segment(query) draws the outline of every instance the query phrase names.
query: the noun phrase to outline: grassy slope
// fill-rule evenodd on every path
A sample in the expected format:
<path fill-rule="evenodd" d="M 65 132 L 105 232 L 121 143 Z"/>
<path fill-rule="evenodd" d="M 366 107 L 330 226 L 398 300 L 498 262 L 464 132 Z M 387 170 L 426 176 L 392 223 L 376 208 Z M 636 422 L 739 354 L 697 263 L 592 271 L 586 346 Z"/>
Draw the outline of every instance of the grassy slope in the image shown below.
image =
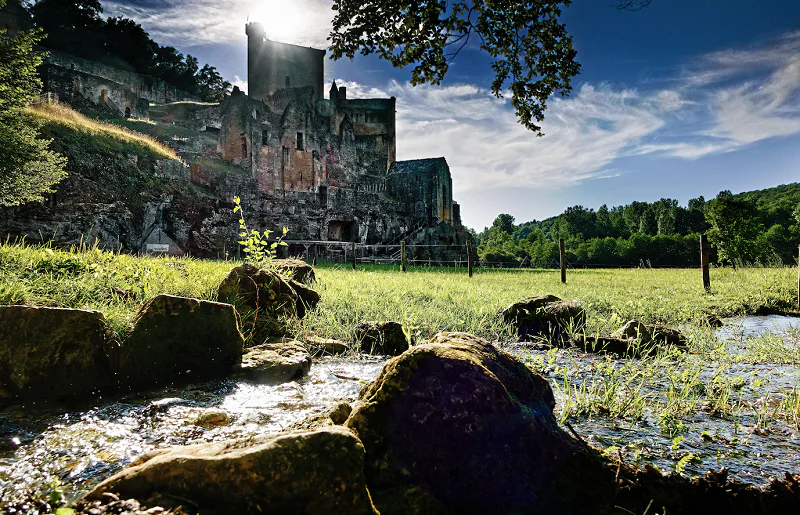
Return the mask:
<path fill-rule="evenodd" d="M 487 337 L 502 336 L 506 331 L 497 315 L 498 311 L 515 300 L 526 296 L 551 293 L 566 299 L 577 300 L 588 308 L 590 325 L 602 331 L 612 330 L 627 319 L 635 317 L 648 321 L 679 324 L 712 313 L 722 316 L 751 312 L 763 305 L 780 309 L 792 309 L 796 275 L 793 269 L 714 269 L 711 274 L 713 294 L 703 293 L 699 270 L 588 270 L 570 271 L 567 286 L 560 285 L 557 270 L 480 272 L 470 280 L 463 271 L 451 272 L 435 269 L 419 269 L 403 274 L 389 267 L 354 271 L 335 267 L 319 267 L 317 287 L 323 297 L 319 309 L 294 327 L 297 334 L 314 333 L 330 337 L 347 338 L 353 324 L 366 320 L 396 320 L 417 328 L 422 336 L 444 330 L 467 331 Z M 91 250 L 73 253 L 45 248 L 2 245 L 0 249 L 0 304 L 22 303 L 103 310 L 117 330 L 123 330 L 141 304 L 159 292 L 214 300 L 219 283 L 233 266 L 233 262 L 136 257 Z M 120 295 L 119 290 L 131 292 L 131 296 Z"/>
<path fill-rule="evenodd" d="M 173 149 L 161 143 L 154 138 L 114 124 L 101 122 L 87 117 L 63 104 L 55 103 L 44 103 L 27 107 L 27 111 L 44 121 L 46 126 L 51 129 L 55 126 L 60 126 L 87 135 L 97 138 L 99 144 L 121 153 L 136 154 L 145 151 L 161 158 L 172 159 L 178 159 Z"/>

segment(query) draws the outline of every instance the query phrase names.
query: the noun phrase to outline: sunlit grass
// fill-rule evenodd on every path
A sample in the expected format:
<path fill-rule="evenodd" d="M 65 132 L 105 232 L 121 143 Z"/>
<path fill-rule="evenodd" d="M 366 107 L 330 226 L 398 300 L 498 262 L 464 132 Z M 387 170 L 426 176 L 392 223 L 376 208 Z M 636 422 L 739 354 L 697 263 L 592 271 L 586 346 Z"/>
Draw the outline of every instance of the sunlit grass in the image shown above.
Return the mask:
<path fill-rule="evenodd" d="M 179 159 L 174 150 L 154 138 L 111 123 L 106 123 L 89 118 L 74 110 L 67 105 L 56 102 L 44 102 L 26 107 L 28 112 L 44 120 L 66 126 L 74 130 L 93 135 L 102 135 L 110 137 L 120 142 L 138 145 L 152 152 L 161 157 L 171 159 Z"/>

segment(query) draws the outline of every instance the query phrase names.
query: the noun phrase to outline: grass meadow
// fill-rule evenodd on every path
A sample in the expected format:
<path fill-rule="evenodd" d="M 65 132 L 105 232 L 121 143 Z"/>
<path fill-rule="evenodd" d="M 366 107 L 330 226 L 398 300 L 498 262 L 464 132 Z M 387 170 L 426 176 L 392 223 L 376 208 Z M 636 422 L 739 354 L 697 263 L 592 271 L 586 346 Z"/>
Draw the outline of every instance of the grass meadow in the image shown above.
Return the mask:
<path fill-rule="evenodd" d="M 752 478 L 773 477 L 788 468 L 796 468 L 796 453 L 786 435 L 800 436 L 800 330 L 792 329 L 783 335 L 769 334 L 729 341 L 719 338 L 704 320 L 712 314 L 722 318 L 752 313 L 762 308 L 791 311 L 796 304 L 797 270 L 792 268 L 711 269 L 711 293 L 704 292 L 699 269 L 619 269 L 569 270 L 567 285 L 561 285 L 558 270 L 478 270 L 470 279 L 464 269 L 416 268 L 402 274 L 397 266 L 366 266 L 354 271 L 348 266 L 322 264 L 316 268 L 321 304 L 304 319 L 290 322 L 292 335 L 302 340 L 311 335 L 352 341 L 352 326 L 363 320 L 396 320 L 420 340 L 441 331 L 464 331 L 507 344 L 532 369 L 549 379 L 557 398 L 557 418 L 583 434 L 606 435 L 592 443 L 627 461 L 643 460 L 681 472 L 700 474 L 715 464 L 741 468 Z M 59 250 L 44 246 L 0 245 L 0 305 L 27 304 L 102 310 L 113 329 L 123 336 L 137 310 L 153 296 L 163 293 L 215 300 L 218 285 L 237 262 L 136 256 L 107 252 L 94 248 Z M 513 330 L 503 323 L 498 311 L 517 299 L 542 293 L 581 303 L 588 311 L 587 333 L 608 334 L 632 318 L 680 327 L 689 340 L 688 352 L 669 349 L 641 359 L 621 359 L 611 355 L 585 355 L 573 349 L 515 347 Z"/>

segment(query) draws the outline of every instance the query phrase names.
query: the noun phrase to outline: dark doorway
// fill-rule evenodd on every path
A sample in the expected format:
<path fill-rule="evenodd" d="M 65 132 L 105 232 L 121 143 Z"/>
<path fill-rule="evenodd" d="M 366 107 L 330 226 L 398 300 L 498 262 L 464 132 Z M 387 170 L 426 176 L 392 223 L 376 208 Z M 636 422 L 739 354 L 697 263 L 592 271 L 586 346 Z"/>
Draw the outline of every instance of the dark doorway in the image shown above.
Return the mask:
<path fill-rule="evenodd" d="M 357 227 L 353 221 L 330 221 L 328 224 L 328 241 L 355 241 L 357 234 L 355 234 Z"/>

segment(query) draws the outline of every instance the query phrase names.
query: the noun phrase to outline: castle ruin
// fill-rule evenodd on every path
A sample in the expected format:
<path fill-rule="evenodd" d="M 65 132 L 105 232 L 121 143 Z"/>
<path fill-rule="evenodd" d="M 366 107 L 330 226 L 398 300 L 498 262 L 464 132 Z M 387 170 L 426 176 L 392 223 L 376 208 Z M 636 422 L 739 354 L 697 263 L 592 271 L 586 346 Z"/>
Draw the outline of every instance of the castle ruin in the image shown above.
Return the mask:
<path fill-rule="evenodd" d="M 101 245 L 131 251 L 169 249 L 169 253 L 216 257 L 239 249 L 231 199 L 238 195 L 251 227 L 289 230 L 287 239 L 297 243 L 291 252 L 303 252 L 299 244 L 344 242 L 368 245 L 398 244 L 401 240 L 422 245 L 414 257 L 444 261 L 461 254 L 469 234 L 462 228 L 458 204 L 453 201 L 451 173 L 444 157 L 406 161 L 396 160 L 396 98 L 363 99 L 348 98 L 347 89 L 334 83 L 325 89 L 324 63 L 325 51 L 268 40 L 260 23 L 248 23 L 248 95 L 237 88 L 219 104 L 202 103 L 156 79 L 60 53 L 52 53 L 41 70 L 46 91 L 77 107 L 86 106 L 127 117 L 140 118 L 176 133 L 168 143 L 176 149 L 186 166 L 171 162 L 155 164 L 156 176 L 172 184 L 186 184 L 188 189 L 175 187 L 147 203 L 142 213 L 133 212 L 132 220 L 117 220 L 107 207 L 101 209 L 105 236 L 117 234 L 115 246 L 102 241 Z M 79 230 L 59 232 L 61 214 L 40 212 L 55 205 L 53 200 L 47 206 L 22 212 L 32 213 L 29 222 L 21 213 L 0 232 L 36 240 L 36 233 L 77 234 Z M 71 198 L 69 192 L 60 192 L 58 199 Z M 69 207 L 60 203 L 65 214 Z"/>

